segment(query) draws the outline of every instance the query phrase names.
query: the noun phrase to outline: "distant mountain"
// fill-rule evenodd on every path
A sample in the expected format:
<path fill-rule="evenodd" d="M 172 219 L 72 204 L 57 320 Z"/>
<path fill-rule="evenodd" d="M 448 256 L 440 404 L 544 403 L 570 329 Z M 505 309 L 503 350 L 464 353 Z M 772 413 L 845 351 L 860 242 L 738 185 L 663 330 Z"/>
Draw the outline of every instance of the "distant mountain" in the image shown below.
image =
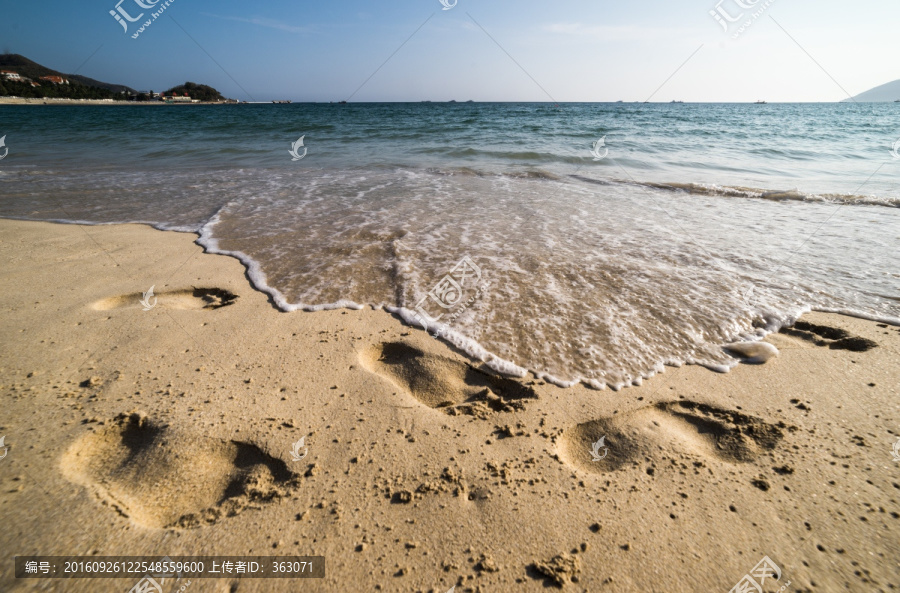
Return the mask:
<path fill-rule="evenodd" d="M 900 99 L 900 79 L 884 84 L 862 93 L 852 98 L 857 102 L 892 102 Z M 851 99 L 846 99 L 841 102 L 851 102 Z"/>
<path fill-rule="evenodd" d="M 17 54 L 0 54 L 0 70 L 11 70 L 17 72 L 24 77 L 37 80 L 44 76 L 60 76 L 69 80 L 74 83 L 94 88 L 104 89 L 116 93 L 126 92 L 131 93 L 136 92 L 130 87 L 103 82 L 79 75 L 66 74 L 48 68 Z"/>

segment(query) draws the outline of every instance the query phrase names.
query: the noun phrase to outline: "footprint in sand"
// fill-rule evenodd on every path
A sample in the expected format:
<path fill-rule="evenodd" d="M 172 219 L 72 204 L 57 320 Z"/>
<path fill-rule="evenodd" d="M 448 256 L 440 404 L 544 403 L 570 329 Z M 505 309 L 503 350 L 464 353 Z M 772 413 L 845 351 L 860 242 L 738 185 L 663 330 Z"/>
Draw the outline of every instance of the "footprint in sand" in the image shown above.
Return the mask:
<path fill-rule="evenodd" d="M 792 327 L 780 329 L 782 333 L 808 341 L 818 346 L 827 347 L 838 350 L 848 350 L 854 352 L 864 352 L 879 346 L 872 340 L 854 335 L 842 329 L 825 326 L 798 320 Z"/>
<path fill-rule="evenodd" d="M 619 417 L 596 420 L 581 424 L 564 432 L 560 441 L 560 455 L 564 461 L 582 470 L 595 473 L 611 472 L 630 464 L 639 465 L 643 460 L 658 458 L 661 453 L 696 458 L 713 458 L 732 463 L 749 462 L 765 451 L 772 450 L 783 437 L 784 424 L 775 425 L 766 423 L 762 419 L 689 401 L 662 402 Z M 602 445 L 607 452 L 601 460 L 593 462 L 592 445 L 603 437 L 605 441 Z"/>
<path fill-rule="evenodd" d="M 298 485 L 299 477 L 291 472 L 283 461 L 269 456 L 252 444 L 218 440 L 174 430 L 163 424 L 157 423 L 138 413 L 117 416 L 110 428 L 83 436 L 68 449 L 61 459 L 60 467 L 67 479 L 92 491 L 103 501 L 139 525 L 152 528 L 188 528 L 215 523 L 222 518 L 285 496 Z"/>
<path fill-rule="evenodd" d="M 218 288 L 190 288 L 156 293 L 151 301 L 161 307 L 169 309 L 184 310 L 216 309 L 233 304 L 239 296 L 229 291 Z M 133 293 L 102 299 L 91 304 L 94 310 L 108 310 L 124 308 L 142 308 L 143 293 Z"/>
<path fill-rule="evenodd" d="M 360 362 L 368 371 L 383 377 L 402 390 L 429 407 L 440 409 L 450 415 L 464 414 L 485 418 L 496 412 L 510 412 L 524 409 L 524 400 L 538 398 L 533 389 L 519 382 L 492 374 L 451 358 L 428 353 L 406 342 L 387 342 L 372 347 L 360 353 Z"/>

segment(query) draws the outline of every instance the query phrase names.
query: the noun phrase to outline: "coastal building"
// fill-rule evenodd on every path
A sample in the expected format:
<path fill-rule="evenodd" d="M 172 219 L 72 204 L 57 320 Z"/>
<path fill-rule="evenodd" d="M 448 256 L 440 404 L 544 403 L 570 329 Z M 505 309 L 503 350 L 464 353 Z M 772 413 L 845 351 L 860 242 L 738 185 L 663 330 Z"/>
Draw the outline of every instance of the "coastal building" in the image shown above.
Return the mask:
<path fill-rule="evenodd" d="M 8 71 L 4 70 L 0 71 L 0 75 L 9 80 L 18 81 L 22 81 L 23 79 L 20 74 L 14 71 Z"/>
<path fill-rule="evenodd" d="M 129 92 L 127 91 L 123 93 L 128 101 L 160 101 L 165 100 L 165 96 L 158 93 L 154 93 L 151 89 L 151 91 L 141 91 Z"/>
<path fill-rule="evenodd" d="M 182 102 L 189 103 L 193 102 L 188 93 L 184 93 L 184 96 L 177 95 L 165 96 L 164 98 L 166 102 Z"/>
<path fill-rule="evenodd" d="M 68 85 L 69 81 L 66 79 L 59 76 L 44 76 L 39 79 L 43 80 L 59 85 L 64 84 Z"/>

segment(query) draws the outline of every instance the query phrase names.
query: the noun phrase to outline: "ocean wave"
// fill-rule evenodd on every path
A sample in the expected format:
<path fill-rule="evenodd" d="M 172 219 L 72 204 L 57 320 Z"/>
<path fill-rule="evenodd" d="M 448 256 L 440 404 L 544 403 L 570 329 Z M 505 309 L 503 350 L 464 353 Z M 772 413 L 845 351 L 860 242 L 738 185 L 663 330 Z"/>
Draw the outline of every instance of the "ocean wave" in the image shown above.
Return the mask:
<path fill-rule="evenodd" d="M 606 185 L 613 183 L 640 186 L 669 192 L 708 196 L 761 199 L 777 202 L 786 201 L 829 203 L 843 205 L 859 205 L 893 207 L 900 207 L 900 198 L 868 195 L 827 193 L 810 193 L 795 189 L 780 190 L 701 183 L 630 181 L 615 179 L 595 179 L 573 174 L 574 179 L 588 183 Z"/>
<path fill-rule="evenodd" d="M 498 162 L 518 162 L 523 161 L 547 164 L 581 164 L 590 160 L 590 156 L 554 153 L 534 151 L 512 150 L 507 151 L 501 150 L 492 150 L 467 146 L 463 147 L 455 146 L 433 146 L 415 149 L 415 154 L 436 155 L 451 158 L 465 158 L 494 160 Z"/>

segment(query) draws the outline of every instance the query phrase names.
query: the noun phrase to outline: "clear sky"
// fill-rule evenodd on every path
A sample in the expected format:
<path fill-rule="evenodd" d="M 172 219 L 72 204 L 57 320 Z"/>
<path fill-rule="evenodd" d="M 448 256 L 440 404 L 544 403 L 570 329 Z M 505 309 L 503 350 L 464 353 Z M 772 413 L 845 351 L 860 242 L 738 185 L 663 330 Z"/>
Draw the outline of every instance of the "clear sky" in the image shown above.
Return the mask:
<path fill-rule="evenodd" d="M 126 32 L 110 14 L 119 0 L 47 1 L 0 0 L 0 50 L 24 55 L 50 68 L 145 90 L 164 90 L 188 80 L 213 85 L 227 96 L 242 100 L 336 101 L 350 97 L 355 101 L 479 100 L 486 101 L 642 101 L 653 95 L 653 101 L 837 101 L 870 88 L 900 78 L 897 55 L 900 2 L 884 0 L 858 2 L 775 0 L 754 20 L 768 0 L 722 0 L 717 14 L 737 19 L 726 32 L 711 14 L 718 0 L 641 1 L 577 0 L 462 0 L 446 11 L 439 0 L 346 1 L 298 0 L 175 0 L 136 40 L 131 37 L 154 10 L 141 8 L 136 2 L 164 4 L 165 0 L 123 0 L 120 6 L 131 17 L 146 14 Z M 735 40 L 740 23 L 753 21 Z"/>

